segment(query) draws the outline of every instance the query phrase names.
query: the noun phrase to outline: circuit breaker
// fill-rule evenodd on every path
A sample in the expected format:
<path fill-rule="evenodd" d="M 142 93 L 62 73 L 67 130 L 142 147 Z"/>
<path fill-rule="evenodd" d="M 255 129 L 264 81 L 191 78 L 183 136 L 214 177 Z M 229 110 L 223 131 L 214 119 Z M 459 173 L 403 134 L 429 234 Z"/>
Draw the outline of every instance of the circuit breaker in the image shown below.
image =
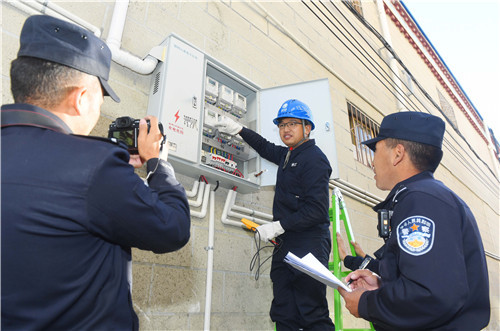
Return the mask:
<path fill-rule="evenodd" d="M 256 191 L 263 185 L 275 185 L 276 166 L 264 160 L 238 135 L 234 136 L 218 131 L 214 124 L 224 117 L 228 117 L 246 127 L 260 133 L 269 140 L 280 144 L 279 134 L 272 122 L 282 102 L 293 97 L 299 99 L 311 107 L 311 103 L 327 102 L 317 108 L 326 108 L 317 114 L 328 119 L 314 120 L 317 128 L 314 132 L 324 131 L 328 136 L 322 140 L 325 149 L 335 148 L 327 79 L 320 82 L 322 87 L 326 87 L 326 96 L 319 95 L 318 81 L 312 83 L 312 91 L 302 84 L 276 89 L 263 90 L 231 69 L 174 35 L 170 35 L 160 46 L 164 46 L 164 58 L 153 72 L 149 98 L 148 113 L 157 116 L 162 123 L 168 140 L 169 154 L 168 158 L 177 172 L 193 177 L 203 175 L 211 182 L 219 181 L 220 185 L 227 188 L 238 187 L 238 191 L 245 193 Z M 326 152 L 331 162 L 337 163 L 334 149 L 332 153 Z M 324 121 L 327 130 L 321 125 Z"/>

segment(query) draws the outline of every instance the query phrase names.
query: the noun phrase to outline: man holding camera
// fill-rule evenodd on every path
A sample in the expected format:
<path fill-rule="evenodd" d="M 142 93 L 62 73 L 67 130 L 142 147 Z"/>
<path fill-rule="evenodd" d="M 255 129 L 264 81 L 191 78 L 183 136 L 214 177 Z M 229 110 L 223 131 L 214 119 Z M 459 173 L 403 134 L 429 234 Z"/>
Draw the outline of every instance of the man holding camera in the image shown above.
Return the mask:
<path fill-rule="evenodd" d="M 488 324 L 490 314 L 488 272 L 481 238 L 476 221 L 469 207 L 453 192 L 441 182 L 436 180 L 433 175 L 443 156 L 442 143 L 446 125 L 439 117 L 417 112 L 399 112 L 387 116 L 383 119 L 378 136 L 363 143 L 375 152 L 373 163 L 376 185 L 380 190 L 391 190 L 386 200 L 373 208 L 379 215 L 379 235 L 385 239 L 385 245 L 376 252 L 379 263 L 378 276 L 368 270 L 358 270 L 347 276 L 346 281 L 353 280 L 352 293 L 338 288 L 351 314 L 372 322 L 377 330 L 480 330 Z"/>
<path fill-rule="evenodd" d="M 106 44 L 91 33 L 73 24 L 48 16 L 36 16 L 27 18 L 21 33 L 19 55 L 11 64 L 11 89 L 16 103 L 2 106 L 1 238 L 2 313 L 1 326 L 3 330 L 138 330 L 138 322 L 131 299 L 131 247 L 162 253 L 174 251 L 185 245 L 190 238 L 190 213 L 185 191 L 177 181 L 170 165 L 159 157 L 162 135 L 156 118 L 149 116 L 150 130 L 145 119 L 139 120 L 138 153 L 131 158 L 126 148 L 108 139 L 88 136 L 98 120 L 104 95 L 118 102 L 119 98 L 107 83 L 112 55 Z M 129 162 L 138 168 L 147 162 L 148 184 L 136 175 Z"/>

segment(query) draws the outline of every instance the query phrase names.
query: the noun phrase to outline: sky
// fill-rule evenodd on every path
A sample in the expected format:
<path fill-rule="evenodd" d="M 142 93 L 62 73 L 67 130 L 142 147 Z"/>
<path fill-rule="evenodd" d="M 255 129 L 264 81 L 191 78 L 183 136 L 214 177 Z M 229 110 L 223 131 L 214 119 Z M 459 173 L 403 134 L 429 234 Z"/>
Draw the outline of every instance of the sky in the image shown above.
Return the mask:
<path fill-rule="evenodd" d="M 439 54 L 474 106 L 486 123 L 494 132 L 496 139 L 500 142 L 500 4 L 500 0 L 403 0 L 404 4 Z"/>

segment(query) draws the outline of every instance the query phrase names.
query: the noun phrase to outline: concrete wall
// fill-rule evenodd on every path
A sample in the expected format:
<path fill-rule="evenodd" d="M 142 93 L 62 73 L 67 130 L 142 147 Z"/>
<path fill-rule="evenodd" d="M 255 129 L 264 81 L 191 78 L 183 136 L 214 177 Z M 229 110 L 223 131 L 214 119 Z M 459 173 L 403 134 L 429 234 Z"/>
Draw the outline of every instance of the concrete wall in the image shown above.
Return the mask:
<path fill-rule="evenodd" d="M 263 88 L 323 78 L 329 79 L 340 178 L 382 198 L 387 194 L 376 189 L 371 169 L 355 160 L 349 129 L 347 102 L 351 102 L 380 124 L 384 115 L 397 110 L 394 95 L 377 80 L 355 55 L 344 46 L 348 38 L 337 32 L 338 38 L 325 26 L 326 18 L 319 20 L 311 11 L 317 11 L 313 5 L 310 10 L 301 2 L 243 2 L 235 1 L 183 2 L 156 2 L 130 1 L 121 48 L 142 58 L 170 34 L 174 33 Z M 133 250 L 133 294 L 134 306 L 140 318 L 141 330 L 203 330 L 208 236 L 208 216 L 203 219 L 192 218 L 192 239 L 182 250 L 171 254 L 159 255 L 138 250 Z M 269 273 L 270 261 L 263 266 L 257 282 L 248 267 L 255 250 L 252 235 L 240 229 L 222 224 L 220 218 L 228 190 L 220 188 L 215 193 L 215 238 L 211 328 L 215 330 L 270 330 L 274 328 L 268 316 L 272 295 Z M 461 137 L 448 126 L 444 147 L 445 157 L 435 176 L 461 195 L 476 215 L 486 250 L 498 256 L 500 251 L 498 240 L 499 224 L 498 179 L 466 147 Z M 102 114 L 93 134 L 105 136 L 110 122 L 117 117 L 126 115 L 138 118 L 145 116 L 151 79 L 113 63 L 109 82 L 123 101 L 118 105 L 107 98 L 102 107 Z M 21 27 L 27 15 L 3 1 L 2 7 L 2 103 L 10 103 L 9 67 L 17 52 Z M 440 87 L 427 67 L 395 26 L 388 21 L 394 47 L 406 65 L 435 100 L 439 100 L 436 91 Z M 369 254 L 383 244 L 376 234 L 375 216 L 369 207 L 350 198 L 346 199 L 356 238 Z M 56 2 L 60 6 L 102 29 L 104 40 L 108 31 L 114 2 Z M 491 169 L 495 167 L 482 140 L 458 108 L 454 112 L 462 134 Z M 239 194 L 235 204 L 270 213 L 274 189 L 267 188 L 253 194 Z M 492 317 L 489 329 L 499 329 L 499 261 L 488 257 L 492 298 Z M 335 6 L 328 4 L 328 9 L 342 21 L 348 31 L 355 35 L 358 29 L 365 36 L 371 36 L 341 3 L 334 2 Z M 379 19 L 374 2 L 364 1 L 363 14 L 373 27 L 380 30 Z M 344 314 L 344 325 L 350 327 L 365 327 L 367 323 Z M 179 175 L 180 182 L 189 190 L 197 179 Z M 333 291 L 329 289 L 330 311 L 333 319 Z M 440 115 L 429 102 L 423 102 L 432 114 Z M 368 37 L 368 43 L 380 48 L 374 37 Z M 375 51 L 369 51 L 375 62 L 381 62 Z M 413 100 L 423 97 L 415 92 Z"/>

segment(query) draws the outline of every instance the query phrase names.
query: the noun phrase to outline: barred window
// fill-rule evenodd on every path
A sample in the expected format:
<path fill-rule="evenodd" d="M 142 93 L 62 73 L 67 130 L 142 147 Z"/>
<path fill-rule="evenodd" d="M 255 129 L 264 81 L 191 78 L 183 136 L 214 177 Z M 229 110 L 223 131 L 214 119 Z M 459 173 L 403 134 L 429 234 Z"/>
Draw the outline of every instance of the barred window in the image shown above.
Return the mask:
<path fill-rule="evenodd" d="M 379 131 L 379 125 L 377 124 L 355 106 L 348 102 L 347 104 L 352 144 L 355 146 L 355 156 L 358 161 L 371 168 L 374 154 L 367 146 L 360 144 L 364 141 L 376 137 Z"/>
<path fill-rule="evenodd" d="M 359 0 L 343 0 L 345 1 L 354 9 L 362 16 L 363 14 L 361 5 L 361 1 Z"/>

